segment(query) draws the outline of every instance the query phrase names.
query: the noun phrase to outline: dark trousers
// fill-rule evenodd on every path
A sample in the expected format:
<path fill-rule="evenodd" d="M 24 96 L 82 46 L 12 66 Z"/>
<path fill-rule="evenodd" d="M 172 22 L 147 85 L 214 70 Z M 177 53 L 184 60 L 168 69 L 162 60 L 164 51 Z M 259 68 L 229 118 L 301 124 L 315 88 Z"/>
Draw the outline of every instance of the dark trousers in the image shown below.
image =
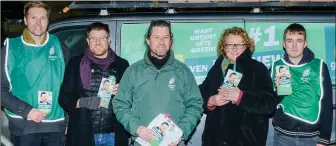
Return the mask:
<path fill-rule="evenodd" d="M 12 135 L 11 138 L 11 140 L 14 145 L 15 146 L 64 146 L 65 138 L 65 136 L 63 132 L 55 132 L 51 133 L 41 133 L 31 134 L 20 136 L 16 136 Z"/>
<path fill-rule="evenodd" d="M 309 138 L 305 138 L 291 137 L 287 136 L 276 131 L 274 133 L 274 142 L 273 146 L 316 146 L 318 141 L 318 137 L 317 136 Z"/>

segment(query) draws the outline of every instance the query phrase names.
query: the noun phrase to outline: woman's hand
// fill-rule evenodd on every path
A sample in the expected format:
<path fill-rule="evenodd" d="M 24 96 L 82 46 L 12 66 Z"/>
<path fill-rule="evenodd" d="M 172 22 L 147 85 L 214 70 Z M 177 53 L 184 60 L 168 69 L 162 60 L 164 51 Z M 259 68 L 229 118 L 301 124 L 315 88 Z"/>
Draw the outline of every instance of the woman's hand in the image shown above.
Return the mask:
<path fill-rule="evenodd" d="M 239 98 L 241 90 L 238 88 L 229 88 L 222 86 L 218 89 L 218 94 L 224 97 L 224 100 L 228 101 L 237 102 Z"/>
<path fill-rule="evenodd" d="M 217 94 L 212 96 L 211 96 L 209 100 L 209 102 L 211 105 L 220 106 L 227 104 L 229 101 L 225 100 L 224 97 L 224 96 Z"/>

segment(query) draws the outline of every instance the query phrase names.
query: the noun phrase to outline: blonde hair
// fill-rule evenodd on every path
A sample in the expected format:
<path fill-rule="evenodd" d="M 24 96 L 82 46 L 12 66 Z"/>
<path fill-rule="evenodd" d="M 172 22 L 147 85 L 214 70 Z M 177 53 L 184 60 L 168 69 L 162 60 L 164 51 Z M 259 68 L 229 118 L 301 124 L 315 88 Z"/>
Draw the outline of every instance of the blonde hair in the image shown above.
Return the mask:
<path fill-rule="evenodd" d="M 247 32 L 241 28 L 236 27 L 232 27 L 225 30 L 223 34 L 222 34 L 218 44 L 217 51 L 219 56 L 221 56 L 226 57 L 225 50 L 226 39 L 230 34 L 234 35 L 238 35 L 242 37 L 243 39 L 243 43 L 250 49 L 251 53 L 253 53 L 255 49 L 255 45 L 253 40 L 249 37 Z"/>
<path fill-rule="evenodd" d="M 51 12 L 50 8 L 46 3 L 39 1 L 32 1 L 30 2 L 29 2 L 24 5 L 24 17 L 27 17 L 28 16 L 28 12 L 30 8 L 44 8 L 47 12 L 47 14 L 48 18 Z"/>

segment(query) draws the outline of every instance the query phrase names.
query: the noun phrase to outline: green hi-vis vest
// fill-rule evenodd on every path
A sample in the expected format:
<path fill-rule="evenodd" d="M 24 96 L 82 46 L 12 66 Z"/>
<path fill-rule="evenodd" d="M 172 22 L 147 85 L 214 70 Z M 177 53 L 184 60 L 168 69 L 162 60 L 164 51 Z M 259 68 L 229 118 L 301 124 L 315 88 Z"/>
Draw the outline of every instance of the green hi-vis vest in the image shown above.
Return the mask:
<path fill-rule="evenodd" d="M 273 63 L 271 75 L 274 83 L 275 80 L 276 72 L 275 70 L 277 65 L 285 65 L 289 66 L 289 71 L 292 76 L 291 78 L 292 94 L 284 97 L 284 98 L 278 106 L 278 107 L 282 107 L 285 114 L 299 120 L 310 124 L 314 124 L 318 121 L 321 110 L 321 102 L 323 95 L 323 86 L 322 81 L 323 83 L 322 71 L 323 61 L 319 59 L 314 58 L 311 62 L 305 64 L 299 65 L 293 65 L 286 62 L 282 59 L 277 61 Z"/>
<path fill-rule="evenodd" d="M 17 97 L 27 103 L 38 109 L 41 99 L 41 92 L 46 91 L 53 94 L 49 94 L 50 100 L 48 103 L 50 111 L 42 122 L 54 122 L 64 120 L 64 114 L 63 110 L 58 103 L 58 99 L 60 88 L 63 78 L 65 66 L 64 61 L 63 53 L 61 48 L 60 43 L 56 36 L 51 34 L 47 33 L 47 39 L 45 43 L 40 46 L 29 44 L 24 41 L 22 36 L 11 39 L 6 40 L 7 51 L 5 64 L 6 68 L 6 74 L 11 87 L 10 92 Z M 23 118 L 7 110 L 5 111 L 10 117 L 15 118 Z"/>

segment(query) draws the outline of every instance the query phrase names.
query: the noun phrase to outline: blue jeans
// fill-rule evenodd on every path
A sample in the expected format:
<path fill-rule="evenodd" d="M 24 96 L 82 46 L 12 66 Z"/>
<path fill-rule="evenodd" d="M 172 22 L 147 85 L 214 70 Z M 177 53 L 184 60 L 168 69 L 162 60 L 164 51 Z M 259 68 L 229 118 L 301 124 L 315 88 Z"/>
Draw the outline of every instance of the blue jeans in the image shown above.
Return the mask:
<path fill-rule="evenodd" d="M 280 133 L 276 131 L 274 133 L 274 141 L 273 146 L 316 146 L 318 141 L 318 140 L 317 136 L 309 138 L 308 138 L 290 137 Z"/>
<path fill-rule="evenodd" d="M 14 146 L 63 146 L 65 141 L 65 137 L 64 132 L 54 132 L 52 133 L 41 133 L 31 134 L 20 136 L 16 136 L 12 135 L 11 138 L 11 140 Z"/>
<path fill-rule="evenodd" d="M 115 134 L 113 133 L 108 133 L 104 134 L 94 134 L 95 144 L 95 146 L 114 146 L 115 142 Z"/>

